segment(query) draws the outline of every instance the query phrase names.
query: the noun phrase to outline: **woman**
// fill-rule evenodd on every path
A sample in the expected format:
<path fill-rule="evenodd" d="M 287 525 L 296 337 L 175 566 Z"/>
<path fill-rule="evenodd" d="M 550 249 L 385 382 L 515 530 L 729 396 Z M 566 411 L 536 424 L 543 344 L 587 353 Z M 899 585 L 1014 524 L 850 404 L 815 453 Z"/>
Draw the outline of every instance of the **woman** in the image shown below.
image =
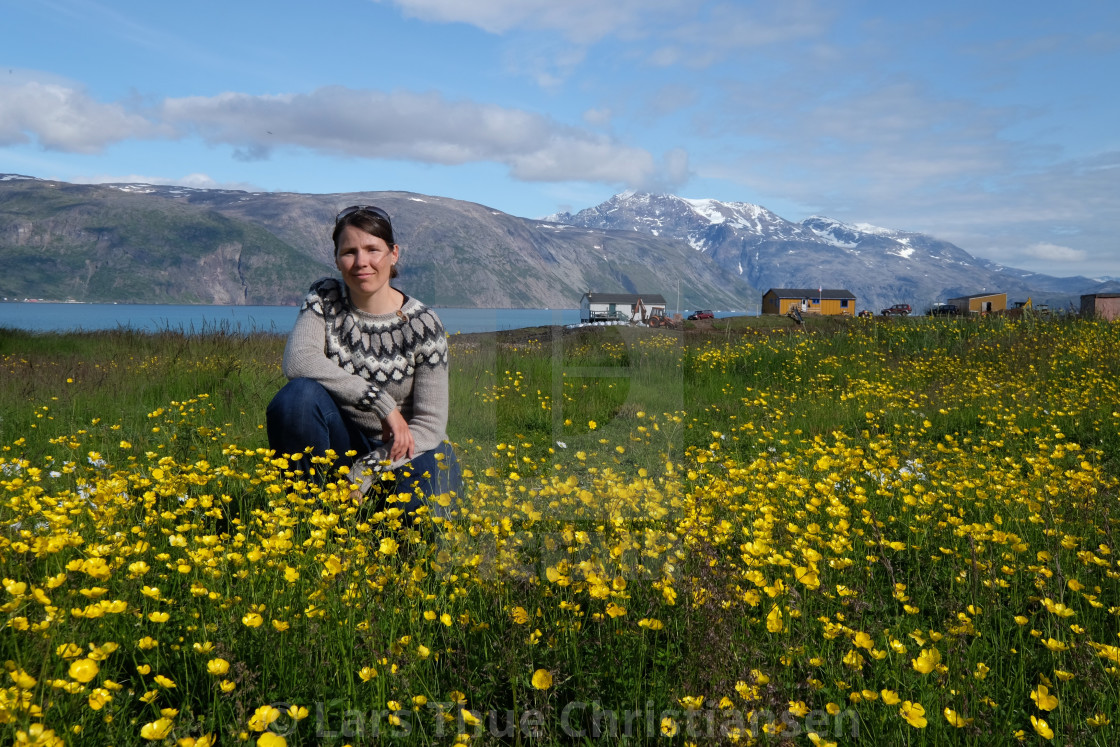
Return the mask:
<path fill-rule="evenodd" d="M 267 426 L 270 448 L 281 454 L 300 453 L 310 446 L 312 455 L 321 456 L 330 448 L 339 457 L 335 465 L 349 465 L 355 498 L 368 496 L 409 513 L 427 505 L 432 516 L 449 517 L 461 482 L 459 465 L 445 435 L 448 412 L 448 348 L 443 325 L 433 311 L 390 285 L 400 253 L 388 213 L 374 206 L 352 206 L 337 214 L 333 231 L 335 261 L 343 279 L 323 278 L 312 284 L 284 350 L 283 370 L 289 381 L 267 407 Z M 356 461 L 345 455 L 349 452 L 358 454 Z"/>

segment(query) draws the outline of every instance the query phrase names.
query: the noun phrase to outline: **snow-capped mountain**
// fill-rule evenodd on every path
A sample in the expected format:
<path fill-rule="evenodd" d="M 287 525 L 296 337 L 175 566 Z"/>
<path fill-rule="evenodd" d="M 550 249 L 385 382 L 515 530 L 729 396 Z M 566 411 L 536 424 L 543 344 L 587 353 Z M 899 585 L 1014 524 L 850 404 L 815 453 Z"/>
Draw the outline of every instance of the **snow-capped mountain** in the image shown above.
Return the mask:
<path fill-rule="evenodd" d="M 761 290 L 774 287 L 821 287 L 849 289 L 859 298 L 859 306 L 874 311 L 897 302 L 908 302 L 918 310 L 947 298 L 983 292 L 1007 292 L 1009 303 L 1029 297 L 1063 303 L 1098 283 L 1086 278 L 1056 278 L 1003 267 L 977 258 L 954 244 L 923 234 L 861 224 L 851 224 L 816 215 L 796 224 L 754 204 L 627 192 L 575 214 L 563 213 L 550 216 L 548 220 L 604 230 L 636 231 L 686 241 L 700 256 L 734 273 Z"/>

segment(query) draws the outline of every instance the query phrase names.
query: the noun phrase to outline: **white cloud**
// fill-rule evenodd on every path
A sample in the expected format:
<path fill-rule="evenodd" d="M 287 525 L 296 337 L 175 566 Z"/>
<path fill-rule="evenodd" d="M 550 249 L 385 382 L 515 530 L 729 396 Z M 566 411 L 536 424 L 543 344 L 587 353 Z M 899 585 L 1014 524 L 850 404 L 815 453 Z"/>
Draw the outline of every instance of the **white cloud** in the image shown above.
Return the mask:
<path fill-rule="evenodd" d="M 447 165 L 487 161 L 505 164 L 514 178 L 531 181 L 589 180 L 624 184 L 638 189 L 666 179 L 650 152 L 627 146 L 605 136 L 568 126 L 532 112 L 466 101 L 450 101 L 436 93 L 387 93 L 356 90 L 334 86 L 303 94 L 260 96 L 227 92 L 218 96 L 166 99 L 159 109 L 164 120 L 186 131 L 195 132 L 207 142 L 233 145 L 239 159 L 267 158 L 270 148 L 296 146 L 323 153 L 371 158 L 400 159 Z"/>
<path fill-rule="evenodd" d="M 597 126 L 605 126 L 609 125 L 613 117 L 613 111 L 609 108 L 593 108 L 585 111 L 582 117 L 584 121 L 590 125 Z"/>
<path fill-rule="evenodd" d="M 559 32 L 574 43 L 590 43 L 611 35 L 627 35 L 643 25 L 644 19 L 668 15 L 683 17 L 692 12 L 695 3 L 687 0 L 568 0 L 559 3 L 554 0 L 474 0 L 468 3 L 457 0 L 390 0 L 409 16 L 429 21 L 470 24 L 491 33 L 501 34 L 518 28 Z"/>
<path fill-rule="evenodd" d="M 86 154 L 101 152 L 107 145 L 131 139 L 179 138 L 194 134 L 208 143 L 232 146 L 232 158 L 242 161 L 268 160 L 275 149 L 295 147 L 326 154 L 449 165 L 485 162 L 504 164 L 514 178 L 526 181 L 591 181 L 640 189 L 679 184 L 679 154 L 672 175 L 647 151 L 584 128 L 566 125 L 535 112 L 468 101 L 450 101 L 438 93 L 360 91 L 333 85 L 304 94 L 254 95 L 231 92 L 209 97 L 167 98 L 142 114 L 117 103 L 101 103 L 76 86 L 31 80 L 0 87 L 0 146 L 38 142 L 44 149 Z"/>
<path fill-rule="evenodd" d="M 690 67 L 704 67 L 725 56 L 747 48 L 784 43 L 819 36 L 827 26 L 832 13 L 819 7 L 814 0 L 784 0 L 780 3 L 689 0 L 567 0 L 474 0 L 468 3 L 457 0 L 389 0 L 407 16 L 433 22 L 469 24 L 493 34 L 506 34 L 513 31 L 539 31 L 556 33 L 572 44 L 587 46 L 611 37 L 622 42 L 653 42 L 654 48 L 642 53 L 655 66 L 681 64 Z"/>
<path fill-rule="evenodd" d="M 1077 263 L 1084 262 L 1088 255 L 1086 251 L 1051 243 L 1041 242 L 1027 247 L 1021 251 L 1026 256 L 1047 261 L 1060 262 L 1072 262 Z"/>
<path fill-rule="evenodd" d="M 30 81 L 0 85 L 0 146 L 28 143 L 34 138 L 44 149 L 78 153 L 96 153 L 113 143 L 132 138 L 166 137 L 173 134 L 171 130 L 117 103 L 102 103 L 88 96 L 82 89 L 57 82 Z"/>

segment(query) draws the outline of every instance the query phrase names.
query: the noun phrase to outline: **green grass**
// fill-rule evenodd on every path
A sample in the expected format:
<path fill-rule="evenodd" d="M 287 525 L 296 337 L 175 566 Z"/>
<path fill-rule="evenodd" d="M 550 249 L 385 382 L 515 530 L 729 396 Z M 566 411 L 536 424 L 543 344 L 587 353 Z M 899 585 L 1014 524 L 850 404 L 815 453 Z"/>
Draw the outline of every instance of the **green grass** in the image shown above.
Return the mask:
<path fill-rule="evenodd" d="M 352 505 L 346 491 L 307 477 L 330 467 L 267 454 L 263 410 L 281 384 L 282 337 L 260 335 L 105 332 L 69 336 L 0 331 L 0 541 L 6 627 L 0 642 L 9 677 L 0 687 L 0 739 L 12 741 L 39 723 L 76 743 L 138 744 L 166 726 L 168 740 L 213 734 L 222 744 L 260 738 L 258 709 L 281 701 L 310 709 L 298 724 L 284 714 L 271 727 L 298 744 L 371 742 L 373 725 L 403 742 L 568 744 L 593 741 L 594 702 L 631 726 L 630 743 L 746 743 L 746 734 L 783 723 L 791 743 L 808 743 L 807 730 L 839 744 L 1038 742 L 1049 729 L 1061 743 L 1110 744 L 1120 711 L 1118 492 L 1120 463 L 1120 327 L 1099 322 L 992 318 L 976 320 L 731 319 L 673 332 L 618 327 L 573 331 L 554 328 L 452 338 L 450 434 L 468 475 L 459 518 L 438 528 Z M 924 707 L 925 726 L 906 709 L 905 700 Z M 206 671 L 215 658 L 230 662 L 226 673 Z"/>

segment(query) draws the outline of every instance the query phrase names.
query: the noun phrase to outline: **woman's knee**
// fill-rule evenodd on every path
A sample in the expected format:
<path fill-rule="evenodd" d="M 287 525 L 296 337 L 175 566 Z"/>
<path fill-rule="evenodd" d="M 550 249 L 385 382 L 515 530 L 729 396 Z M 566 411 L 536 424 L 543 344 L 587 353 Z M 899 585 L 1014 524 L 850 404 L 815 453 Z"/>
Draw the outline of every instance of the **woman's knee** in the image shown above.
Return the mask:
<path fill-rule="evenodd" d="M 330 395 L 320 382 L 307 378 L 297 378 L 289 381 L 280 389 L 270 402 L 265 413 L 269 417 L 283 416 L 292 413 L 300 413 L 319 406 L 324 402 L 324 398 L 329 399 Z"/>

